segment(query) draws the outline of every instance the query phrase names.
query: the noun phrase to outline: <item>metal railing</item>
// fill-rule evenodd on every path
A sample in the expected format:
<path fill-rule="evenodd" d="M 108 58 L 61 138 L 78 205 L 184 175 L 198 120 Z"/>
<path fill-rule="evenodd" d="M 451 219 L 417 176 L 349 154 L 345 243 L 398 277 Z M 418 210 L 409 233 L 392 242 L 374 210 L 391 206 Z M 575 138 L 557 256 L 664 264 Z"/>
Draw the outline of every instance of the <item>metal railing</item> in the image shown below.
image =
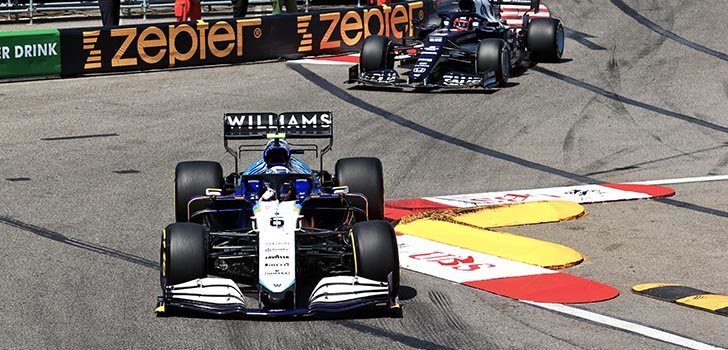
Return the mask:
<path fill-rule="evenodd" d="M 18 14 L 27 13 L 30 24 L 33 24 L 34 14 L 38 12 L 49 11 L 69 11 L 92 10 L 99 10 L 98 0 L 84 0 L 72 2 L 66 1 L 57 1 L 49 0 L 38 2 L 34 0 L 7 0 L 7 3 L 0 3 L 0 15 L 6 15 L 10 16 L 14 15 L 16 20 L 19 20 Z M 174 0 L 122 0 L 120 5 L 122 13 L 126 10 L 127 16 L 131 16 L 131 10 L 136 9 L 140 9 L 143 20 L 146 20 L 150 9 L 161 8 L 174 8 Z M 232 4 L 231 0 L 202 0 L 203 12 L 206 7 L 209 11 L 214 6 L 228 6 L 232 9 Z M 249 5 L 264 5 L 271 4 L 271 0 L 249 0 Z M 304 7 L 304 12 L 308 12 L 310 7 L 309 0 L 298 0 Z M 362 7 L 362 0 L 357 0 L 356 6 Z"/>

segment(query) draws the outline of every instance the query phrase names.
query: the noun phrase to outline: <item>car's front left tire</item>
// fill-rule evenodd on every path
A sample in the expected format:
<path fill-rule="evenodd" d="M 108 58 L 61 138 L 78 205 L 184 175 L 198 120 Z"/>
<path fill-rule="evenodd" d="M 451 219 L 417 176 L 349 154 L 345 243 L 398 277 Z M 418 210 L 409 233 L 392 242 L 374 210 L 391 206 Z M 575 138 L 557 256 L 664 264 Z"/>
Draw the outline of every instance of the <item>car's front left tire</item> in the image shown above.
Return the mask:
<path fill-rule="evenodd" d="M 202 225 L 191 223 L 174 223 L 167 226 L 163 232 L 160 249 L 160 274 L 162 286 L 179 284 L 200 278 L 207 278 L 207 259 L 209 235 L 207 231 Z"/>
<path fill-rule="evenodd" d="M 500 39 L 484 39 L 479 42 L 476 54 L 476 73 L 483 76 L 483 80 L 489 78 L 489 72 L 494 72 L 497 85 L 504 86 L 508 81 L 510 75 L 511 65 L 511 61 L 510 48 L 504 40 Z"/>
<path fill-rule="evenodd" d="M 383 69 L 392 69 L 394 66 L 394 57 L 392 41 L 387 36 L 371 35 L 365 39 L 360 54 L 360 69 L 364 72 L 370 72 Z"/>

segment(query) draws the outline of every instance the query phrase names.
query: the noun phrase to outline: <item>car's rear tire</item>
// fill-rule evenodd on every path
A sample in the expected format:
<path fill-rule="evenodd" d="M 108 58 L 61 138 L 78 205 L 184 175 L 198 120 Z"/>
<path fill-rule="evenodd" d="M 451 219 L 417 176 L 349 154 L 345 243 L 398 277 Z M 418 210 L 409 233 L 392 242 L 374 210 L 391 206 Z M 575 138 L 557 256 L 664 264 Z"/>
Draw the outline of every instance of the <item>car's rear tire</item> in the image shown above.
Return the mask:
<path fill-rule="evenodd" d="M 360 54 L 360 69 L 364 72 L 370 72 L 387 68 L 392 69 L 394 66 L 394 60 L 393 45 L 390 39 L 386 36 L 372 35 L 365 39 Z"/>
<path fill-rule="evenodd" d="M 192 223 L 175 223 L 167 226 L 163 232 L 160 250 L 160 274 L 162 286 L 179 284 L 207 276 L 208 231 L 201 225 Z"/>
<path fill-rule="evenodd" d="M 224 185 L 224 181 L 222 168 L 220 164 L 216 162 L 206 161 L 189 161 L 178 163 L 175 170 L 174 193 L 174 207 L 176 222 L 188 222 L 188 202 L 192 197 L 206 195 L 206 188 L 214 188 L 223 189 Z M 191 208 L 193 212 L 195 208 Z"/>
<path fill-rule="evenodd" d="M 496 81 L 499 86 L 505 85 L 508 81 L 511 69 L 510 57 L 510 48 L 504 40 L 500 39 L 484 39 L 479 42 L 476 54 L 476 73 L 483 76 L 483 79 L 487 79 L 489 72 L 494 71 Z"/>
<path fill-rule="evenodd" d="M 336 182 L 338 186 L 348 186 L 350 193 L 362 193 L 367 199 L 366 203 L 362 200 L 358 198 L 349 198 L 352 205 L 368 213 L 368 220 L 380 220 L 384 219 L 384 192 L 382 162 L 377 158 L 369 157 L 342 158 L 336 163 L 335 170 Z M 361 215 L 356 215 L 357 221 L 363 221 L 367 219 L 367 216 Z"/>
<path fill-rule="evenodd" d="M 399 290 L 400 278 L 398 249 L 394 230 L 389 222 L 381 220 L 376 220 L 357 223 L 352 227 L 351 233 L 352 247 L 354 252 L 355 264 L 355 275 L 377 281 L 388 281 L 389 274 L 392 273 L 392 286 L 396 296 Z"/>
<path fill-rule="evenodd" d="M 559 62 L 562 56 L 564 48 L 564 31 L 563 26 L 560 20 L 553 18 L 538 18 L 531 21 L 528 26 L 527 33 L 526 43 L 531 62 Z"/>

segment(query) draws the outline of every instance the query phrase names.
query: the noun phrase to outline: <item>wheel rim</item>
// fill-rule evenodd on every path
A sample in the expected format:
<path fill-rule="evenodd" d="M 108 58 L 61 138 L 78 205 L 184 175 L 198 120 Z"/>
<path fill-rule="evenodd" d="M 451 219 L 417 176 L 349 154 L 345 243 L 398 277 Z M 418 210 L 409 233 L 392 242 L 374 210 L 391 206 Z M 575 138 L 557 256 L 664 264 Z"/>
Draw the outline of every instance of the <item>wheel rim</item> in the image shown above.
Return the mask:
<path fill-rule="evenodd" d="M 502 79 L 504 83 L 508 80 L 510 73 L 510 58 L 509 51 L 507 47 L 504 47 L 504 48 L 501 53 L 501 61 Z"/>
<path fill-rule="evenodd" d="M 561 58 L 564 48 L 564 31 L 563 26 L 559 24 L 556 35 L 556 40 L 557 58 Z"/>

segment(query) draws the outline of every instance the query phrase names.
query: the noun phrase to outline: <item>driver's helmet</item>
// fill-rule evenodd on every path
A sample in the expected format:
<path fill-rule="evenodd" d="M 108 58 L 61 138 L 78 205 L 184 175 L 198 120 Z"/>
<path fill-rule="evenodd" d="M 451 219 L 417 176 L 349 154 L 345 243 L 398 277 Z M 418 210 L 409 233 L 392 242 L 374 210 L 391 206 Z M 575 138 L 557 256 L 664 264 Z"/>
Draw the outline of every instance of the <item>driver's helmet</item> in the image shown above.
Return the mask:
<path fill-rule="evenodd" d="M 473 19 L 469 17 L 459 17 L 454 20 L 453 24 L 453 28 L 456 30 L 460 31 L 469 30 L 473 21 Z"/>
<path fill-rule="evenodd" d="M 291 152 L 289 146 L 285 140 L 270 140 L 264 150 L 263 158 L 268 168 L 272 168 L 277 166 L 286 167 L 288 166 L 291 156 Z"/>

